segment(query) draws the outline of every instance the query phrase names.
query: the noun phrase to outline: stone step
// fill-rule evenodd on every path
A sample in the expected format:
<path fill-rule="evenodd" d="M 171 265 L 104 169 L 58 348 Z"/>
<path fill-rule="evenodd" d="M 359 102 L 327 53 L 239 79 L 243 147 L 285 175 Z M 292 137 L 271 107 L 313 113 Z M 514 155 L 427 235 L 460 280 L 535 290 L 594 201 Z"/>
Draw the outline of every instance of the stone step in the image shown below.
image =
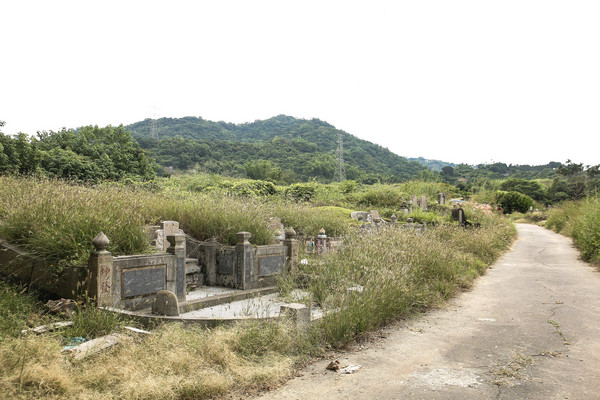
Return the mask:
<path fill-rule="evenodd" d="M 198 272 L 202 271 L 201 270 L 201 268 L 199 264 L 199 259 L 195 258 L 186 258 L 185 270 L 186 272 L 184 273 L 188 274 Z"/>

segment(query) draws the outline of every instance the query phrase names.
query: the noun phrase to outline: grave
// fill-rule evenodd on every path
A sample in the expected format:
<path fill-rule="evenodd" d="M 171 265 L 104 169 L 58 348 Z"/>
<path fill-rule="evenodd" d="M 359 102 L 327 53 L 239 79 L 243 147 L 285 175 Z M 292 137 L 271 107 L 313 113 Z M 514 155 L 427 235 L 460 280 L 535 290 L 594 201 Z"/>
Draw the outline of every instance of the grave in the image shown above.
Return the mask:
<path fill-rule="evenodd" d="M 438 203 L 441 205 L 445 205 L 446 203 L 446 194 L 442 192 L 438 194 Z"/>
<path fill-rule="evenodd" d="M 452 218 L 456 221 L 461 225 L 466 225 L 467 223 L 464 213 L 464 211 L 460 205 L 456 204 L 452 210 Z"/>

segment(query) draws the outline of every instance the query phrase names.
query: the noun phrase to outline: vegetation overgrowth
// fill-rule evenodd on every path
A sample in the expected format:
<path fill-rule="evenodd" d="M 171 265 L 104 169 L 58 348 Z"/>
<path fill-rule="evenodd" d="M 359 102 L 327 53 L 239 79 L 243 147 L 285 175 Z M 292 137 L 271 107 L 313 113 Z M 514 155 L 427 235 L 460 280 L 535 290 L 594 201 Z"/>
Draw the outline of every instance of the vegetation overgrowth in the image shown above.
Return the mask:
<path fill-rule="evenodd" d="M 34 254 L 52 262 L 56 272 L 60 272 L 65 266 L 85 264 L 93 248 L 90 240 L 102 230 L 111 240 L 108 250 L 117 255 L 151 252 L 146 227 L 164 220 L 177 220 L 185 232 L 200 240 L 216 237 L 219 242 L 231 245 L 237 244 L 236 232 L 247 231 L 252 234 L 251 243 L 258 245 L 272 243 L 273 235 L 268 228 L 269 217 L 279 216 L 285 225 L 294 227 L 299 234 L 307 236 L 316 235 L 322 227 L 331 237 L 346 234 L 353 222 L 348 216 L 353 209 L 382 207 L 382 214 L 390 217 L 393 212 L 398 212 L 402 200 L 409 198 L 411 193 L 425 193 L 429 195 L 448 189 L 447 185 L 419 182 L 374 187 L 348 184 L 312 184 L 313 194 L 310 202 L 288 197 L 284 187 L 277 188 L 272 195 L 231 192 L 230 188 L 251 183 L 247 180 L 225 180 L 209 176 L 162 179 L 149 182 L 125 182 L 86 186 L 57 180 L 0 176 L 0 237 L 20 246 Z M 200 182 L 212 181 L 211 189 L 199 191 L 192 189 Z"/>
<path fill-rule="evenodd" d="M 136 398 L 173 399 L 203 399 L 217 397 L 235 392 L 239 395 L 271 386 L 291 375 L 295 366 L 331 346 L 340 347 L 372 330 L 392 321 L 435 306 L 462 288 L 467 287 L 510 245 L 516 233 L 509 220 L 468 210 L 482 225 L 478 228 L 466 229 L 445 222 L 429 227 L 423 232 L 400 229 L 384 229 L 379 233 L 350 235 L 342 250 L 320 258 L 314 257 L 280 282 L 283 293 L 297 287 L 304 288 L 318 305 L 335 310 L 305 332 L 296 331 L 284 320 L 261 322 L 257 321 L 211 329 L 185 328 L 178 325 L 158 326 L 151 335 L 142 339 L 132 336 L 115 349 L 85 360 L 73 363 L 67 361 L 61 350 L 69 336 L 84 335 L 91 331 L 100 332 L 104 325 L 100 316 L 81 314 L 83 318 L 95 321 L 87 331 L 78 330 L 23 337 L 15 335 L 17 328 L 0 331 L 0 389 L 9 398 L 90 399 Z M 5 303 L 11 311 L 23 318 L 32 311 Z M 121 324 L 117 321 L 111 326 L 116 330 Z"/>
<path fill-rule="evenodd" d="M 559 233 L 572 237 L 575 244 L 581 251 L 582 258 L 586 261 L 596 263 L 600 263 L 600 197 L 589 197 L 583 200 L 575 202 L 568 201 L 563 203 L 559 206 L 551 209 L 547 220 L 545 226 Z"/>

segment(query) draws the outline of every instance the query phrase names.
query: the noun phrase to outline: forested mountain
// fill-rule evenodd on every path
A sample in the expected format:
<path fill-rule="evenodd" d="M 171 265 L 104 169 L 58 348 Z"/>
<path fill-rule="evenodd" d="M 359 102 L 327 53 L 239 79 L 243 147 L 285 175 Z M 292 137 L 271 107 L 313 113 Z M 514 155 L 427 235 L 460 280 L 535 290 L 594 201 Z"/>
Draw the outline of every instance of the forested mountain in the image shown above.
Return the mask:
<path fill-rule="evenodd" d="M 268 179 L 284 183 L 288 183 L 316 178 L 325 181 L 333 180 L 337 166 L 336 153 L 339 132 L 343 141 L 346 177 L 368 183 L 377 181 L 396 182 L 414 178 L 427 168 L 416 162 L 411 162 L 381 146 L 355 137 L 319 119 L 305 120 L 283 115 L 279 115 L 270 119 L 241 124 L 208 121 L 198 117 L 172 118 L 162 118 L 158 120 L 158 139 L 150 137 L 151 120 L 147 119 L 127 126 L 142 148 L 148 150 L 161 166 L 185 170 L 198 169 L 207 172 L 244 176 L 257 179 Z"/>

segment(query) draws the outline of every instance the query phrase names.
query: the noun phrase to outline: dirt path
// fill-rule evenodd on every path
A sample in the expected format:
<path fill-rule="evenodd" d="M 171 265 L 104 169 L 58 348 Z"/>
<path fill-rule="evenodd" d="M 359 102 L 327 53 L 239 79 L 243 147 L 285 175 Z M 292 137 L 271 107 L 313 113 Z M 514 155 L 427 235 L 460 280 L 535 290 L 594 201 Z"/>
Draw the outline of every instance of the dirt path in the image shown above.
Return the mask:
<path fill-rule="evenodd" d="M 487 275 L 479 279 L 471 291 L 461 294 L 444 308 L 427 314 L 420 319 L 396 324 L 382 331 L 385 338 L 362 349 L 337 354 L 341 364 L 363 365 L 358 372 L 348 375 L 328 371 L 324 368 L 330 360 L 318 362 L 301 371 L 302 376 L 294 379 L 279 389 L 263 395 L 263 399 L 498 399 L 600 399 L 600 274 L 587 264 L 578 261 L 578 253 L 572 246 L 570 240 L 539 227 L 530 225 L 518 225 L 520 238 L 511 250 L 488 271 Z"/>

